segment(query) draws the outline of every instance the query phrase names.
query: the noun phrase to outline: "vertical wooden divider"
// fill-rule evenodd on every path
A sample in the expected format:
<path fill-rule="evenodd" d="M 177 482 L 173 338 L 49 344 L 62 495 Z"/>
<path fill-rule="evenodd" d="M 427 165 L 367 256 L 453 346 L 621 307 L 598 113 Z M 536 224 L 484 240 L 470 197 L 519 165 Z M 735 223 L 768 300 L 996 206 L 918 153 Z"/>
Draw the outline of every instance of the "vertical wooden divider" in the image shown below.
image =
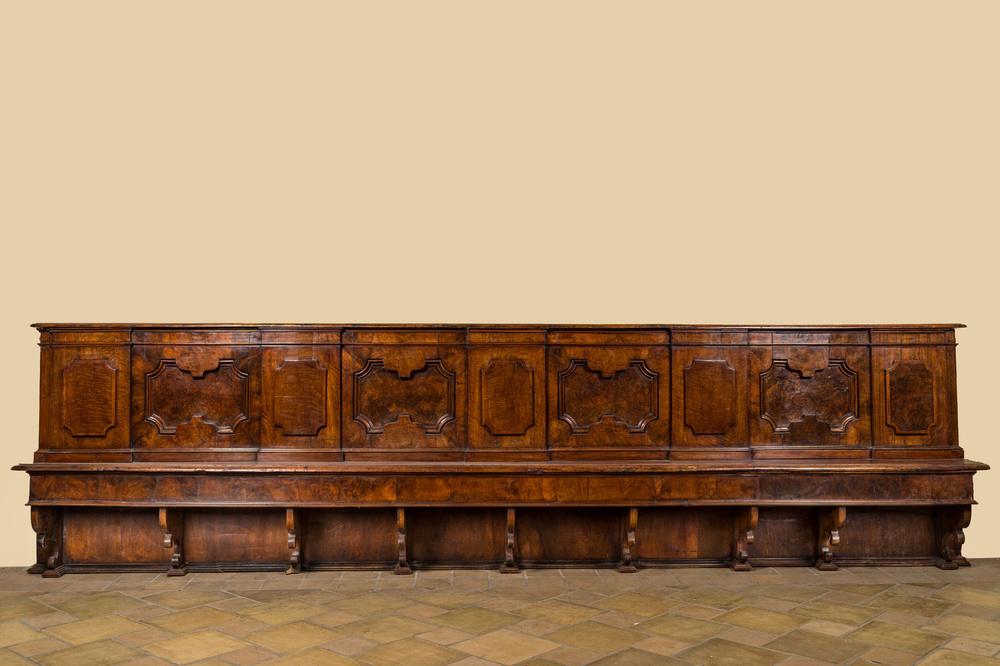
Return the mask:
<path fill-rule="evenodd" d="M 37 534 L 37 562 L 29 569 L 27 573 L 40 573 L 43 578 L 55 578 L 60 577 L 64 574 L 63 559 L 63 529 L 62 508 L 38 507 L 32 507 L 30 514 L 32 528 Z"/>
<path fill-rule="evenodd" d="M 160 507 L 159 512 L 159 524 L 163 532 L 163 547 L 171 550 L 171 567 L 167 572 L 167 576 L 182 576 L 187 574 L 187 568 L 183 552 L 183 509 Z"/>
<path fill-rule="evenodd" d="M 407 561 L 406 529 L 405 522 L 405 512 L 403 508 L 397 508 L 397 533 L 398 555 L 398 562 L 394 569 L 393 573 L 397 575 L 409 575 L 413 572 Z"/>
<path fill-rule="evenodd" d="M 287 544 L 290 551 L 290 565 L 285 574 L 296 574 L 301 572 L 301 523 L 299 510 L 294 508 L 286 508 L 286 518 Z"/>
<path fill-rule="evenodd" d="M 825 571 L 838 571 L 838 566 L 832 563 L 833 557 L 832 547 L 840 545 L 840 537 L 839 530 L 843 528 L 846 520 L 846 507 L 837 507 L 833 508 L 819 508 L 819 522 L 818 539 L 819 557 L 816 562 L 816 568 Z"/>
<path fill-rule="evenodd" d="M 750 507 L 737 507 L 734 511 L 734 532 L 733 551 L 731 563 L 732 569 L 736 571 L 749 571 L 753 568 L 749 563 L 749 546 L 754 540 L 754 531 L 757 527 L 759 511 L 755 505 Z"/>
<path fill-rule="evenodd" d="M 506 523 L 506 539 L 505 558 L 503 564 L 498 571 L 503 574 L 507 574 L 520 573 L 519 569 L 514 563 L 515 529 L 515 508 L 507 508 Z"/>
<path fill-rule="evenodd" d="M 939 568 L 945 570 L 954 570 L 961 566 L 969 566 L 968 560 L 962 556 L 961 550 L 965 540 L 964 528 L 969 526 L 971 519 L 971 505 L 956 507 L 938 507 L 935 515 L 936 529 L 938 537 L 939 551 L 935 564 Z"/>
<path fill-rule="evenodd" d="M 621 560 L 616 569 L 621 573 L 633 573 L 637 570 L 633 562 L 633 554 L 636 544 L 636 538 L 635 534 L 637 525 L 638 508 L 628 508 L 626 515 L 626 526 L 623 543 Z"/>

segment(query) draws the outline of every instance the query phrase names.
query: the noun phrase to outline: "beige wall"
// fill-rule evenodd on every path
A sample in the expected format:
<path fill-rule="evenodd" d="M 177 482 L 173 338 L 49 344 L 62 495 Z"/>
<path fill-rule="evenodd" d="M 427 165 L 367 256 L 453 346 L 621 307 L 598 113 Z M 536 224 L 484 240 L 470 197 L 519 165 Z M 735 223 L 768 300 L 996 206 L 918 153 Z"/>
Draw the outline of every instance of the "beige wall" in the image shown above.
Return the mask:
<path fill-rule="evenodd" d="M 1000 2 L 670 3 L 664 2 L 147 3 L 98 2 L 3 3 L 0 15 L 0 217 L 3 221 L 2 438 L 1 468 L 29 459 L 36 444 L 38 364 L 32 321 L 759 323 L 967 323 L 958 351 L 961 437 L 968 457 L 1000 466 L 996 429 L 997 248 L 1000 118 L 998 85 Z M 0 471 L 0 566 L 33 562 L 25 474 Z M 970 557 L 1000 556 L 1000 494 L 994 471 L 977 475 L 978 500 L 965 551 Z"/>

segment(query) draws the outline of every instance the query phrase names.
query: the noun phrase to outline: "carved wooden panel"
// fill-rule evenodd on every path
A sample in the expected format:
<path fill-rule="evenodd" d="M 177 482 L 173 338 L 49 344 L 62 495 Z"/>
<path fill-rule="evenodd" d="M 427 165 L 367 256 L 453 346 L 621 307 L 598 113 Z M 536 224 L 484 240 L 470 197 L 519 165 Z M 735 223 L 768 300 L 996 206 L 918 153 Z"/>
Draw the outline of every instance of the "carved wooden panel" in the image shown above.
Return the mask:
<path fill-rule="evenodd" d="M 755 457 L 817 456 L 824 457 L 865 457 L 871 445 L 870 361 L 867 346 L 805 346 L 755 346 L 750 348 L 751 438 Z M 770 446 L 781 446 L 782 450 L 766 450 Z"/>
<path fill-rule="evenodd" d="M 669 404 L 670 378 L 669 351 L 668 347 L 591 346 L 587 347 L 550 347 L 548 376 L 550 441 L 553 447 L 564 448 L 663 447 L 669 447 Z M 603 455 L 615 457 L 616 453 L 605 451 Z"/>
<path fill-rule="evenodd" d="M 42 349 L 41 379 L 43 394 L 51 397 L 42 401 L 40 412 L 40 450 L 58 449 L 72 455 L 83 455 L 83 450 L 113 450 L 117 453 L 101 453 L 99 459 L 111 460 L 129 456 L 129 383 L 128 379 L 129 365 L 128 348 L 123 346 L 68 346 Z"/>
<path fill-rule="evenodd" d="M 462 443 L 459 433 L 464 437 L 466 400 L 466 364 L 465 351 L 463 347 L 402 345 L 368 346 L 346 345 L 344 349 L 342 390 L 344 395 L 343 408 L 344 448 L 371 448 L 410 449 L 459 447 Z"/>
<path fill-rule="evenodd" d="M 104 437 L 116 424 L 116 391 L 117 371 L 111 364 L 112 360 L 107 358 L 86 360 L 76 359 L 70 362 L 63 370 L 62 395 L 63 427 L 75 437 Z"/>
<path fill-rule="evenodd" d="M 471 448 L 516 449 L 534 448 L 543 451 L 545 444 L 545 348 L 535 346 L 485 347 L 472 346 L 469 351 L 470 382 L 469 399 L 469 444 Z M 477 457 L 482 458 L 486 454 L 479 452 Z"/>
<path fill-rule="evenodd" d="M 158 448 L 163 455 L 172 450 L 178 456 L 163 459 L 190 459 L 190 450 L 216 447 L 254 449 L 258 448 L 260 384 L 259 373 L 259 346 L 232 347 L 191 345 L 174 347 L 138 346 L 133 348 L 132 400 L 134 448 Z M 253 459 L 256 455 L 248 452 L 243 458 Z"/>
<path fill-rule="evenodd" d="M 873 347 L 875 405 L 876 423 L 876 445 L 894 447 L 904 446 L 941 447 L 943 455 L 959 454 L 957 438 L 957 410 L 954 361 L 954 347 L 950 345 L 924 345 L 909 347 Z"/>
<path fill-rule="evenodd" d="M 673 437 L 671 458 L 682 458 L 700 454 L 693 450 L 702 447 L 711 447 L 716 450 L 710 457 L 745 457 L 749 455 L 747 421 L 747 347 L 720 347 L 679 347 L 674 350 L 673 366 Z M 718 449 L 728 449 L 726 453 Z"/>
<path fill-rule="evenodd" d="M 263 349 L 262 418 L 262 447 L 257 458 L 264 460 L 293 460 L 299 458 L 306 460 L 342 460 L 340 451 L 340 351 L 337 345 L 289 346 L 268 346 Z"/>
<path fill-rule="evenodd" d="M 923 361 L 896 361 L 886 372 L 887 380 L 886 384 L 887 424 L 898 435 L 928 434 L 935 421 L 934 388 L 934 375 Z"/>

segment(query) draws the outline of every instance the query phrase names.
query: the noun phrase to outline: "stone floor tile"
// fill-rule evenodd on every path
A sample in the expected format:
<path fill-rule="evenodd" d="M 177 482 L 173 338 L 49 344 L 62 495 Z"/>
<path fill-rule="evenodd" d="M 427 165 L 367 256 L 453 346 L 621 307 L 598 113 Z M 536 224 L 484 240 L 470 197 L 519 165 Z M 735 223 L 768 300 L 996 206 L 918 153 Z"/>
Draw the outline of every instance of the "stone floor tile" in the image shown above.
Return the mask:
<path fill-rule="evenodd" d="M 125 634 L 120 634 L 116 636 L 117 640 L 136 647 L 140 647 L 145 644 L 170 638 L 171 634 L 158 629 L 148 628 L 142 630 Z"/>
<path fill-rule="evenodd" d="M 165 615 L 170 614 L 171 610 L 152 604 L 148 604 L 144 606 L 119 612 L 118 615 L 139 621 L 144 621 L 148 619 Z"/>
<path fill-rule="evenodd" d="M 945 649 L 943 649 L 934 653 L 921 662 L 922 665 L 931 666 L 996 666 L 998 660 Z"/>
<path fill-rule="evenodd" d="M 570 603 L 556 599 L 550 599 L 545 601 L 525 606 L 512 611 L 514 615 L 540 620 L 563 626 L 574 624 L 604 614 L 605 611 L 588 606 Z"/>
<path fill-rule="evenodd" d="M 831 636 L 842 636 L 850 631 L 856 630 L 856 626 L 845 624 L 816 619 L 808 621 L 799 628 L 806 630 Z"/>
<path fill-rule="evenodd" d="M 792 613 L 808 617 L 858 626 L 865 624 L 882 614 L 880 610 L 827 601 L 822 598 L 802 605 L 792 610 Z"/>
<path fill-rule="evenodd" d="M 380 644 L 390 643 L 405 638 L 435 630 L 440 626 L 408 618 L 392 615 L 382 616 L 340 625 L 338 629 Z"/>
<path fill-rule="evenodd" d="M 187 664 L 239 650 L 251 645 L 245 641 L 213 630 L 205 630 L 152 643 L 142 647 L 146 652 L 178 664 Z"/>
<path fill-rule="evenodd" d="M 647 618 L 654 617 L 683 605 L 682 602 L 673 599 L 651 596 L 635 592 L 627 592 L 601 600 L 588 602 L 594 607 L 642 616 Z"/>
<path fill-rule="evenodd" d="M 632 630 L 688 643 L 699 643 L 720 634 L 728 629 L 726 625 L 690 617 L 670 613 L 646 621 L 635 626 Z"/>
<path fill-rule="evenodd" d="M 9 646 L 8 649 L 26 658 L 30 658 L 36 655 L 48 653 L 69 647 L 65 642 L 49 637 L 45 637 L 40 639 L 15 645 Z"/>
<path fill-rule="evenodd" d="M 1000 623 L 977 618 L 957 615 L 947 615 L 924 625 L 924 629 L 953 636 L 958 636 L 966 638 L 1000 644 Z"/>
<path fill-rule="evenodd" d="M 800 602 L 764 597 L 758 597 L 748 604 L 749 607 L 754 607 L 784 613 L 786 613 L 800 605 Z"/>
<path fill-rule="evenodd" d="M 878 617 L 878 621 L 908 627 L 920 627 L 928 621 L 928 618 L 917 615 L 906 614 L 906 613 L 891 611 L 893 612 L 887 612 Z"/>
<path fill-rule="evenodd" d="M 317 606 L 292 599 L 268 603 L 237 611 L 238 614 L 265 623 L 275 625 L 305 619 L 324 614 L 329 611 L 323 606 Z"/>
<path fill-rule="evenodd" d="M 955 638 L 943 646 L 946 649 L 973 654 L 980 656 L 996 656 L 1000 651 L 1000 644 L 980 641 L 967 638 Z"/>
<path fill-rule="evenodd" d="M 342 655 L 349 656 L 375 647 L 379 644 L 354 636 L 348 636 L 343 638 L 326 643 L 320 646 L 325 649 Z"/>
<path fill-rule="evenodd" d="M 797 629 L 774 639 L 766 644 L 768 648 L 812 659 L 837 663 L 844 663 L 860 655 L 869 649 L 869 645 L 847 639 L 830 636 L 801 629 Z"/>
<path fill-rule="evenodd" d="M 46 632 L 72 645 L 78 645 L 146 629 L 144 625 L 115 615 L 111 615 L 62 624 L 47 628 Z"/>
<path fill-rule="evenodd" d="M 392 595 L 372 592 L 330 601 L 323 604 L 326 608 L 365 618 L 395 611 L 415 605 L 413 601 Z"/>
<path fill-rule="evenodd" d="M 707 619 L 715 617 L 725 612 L 724 610 L 717 608 L 713 608 L 696 604 L 689 604 L 675 609 L 672 613 L 703 619 Z"/>
<path fill-rule="evenodd" d="M 428 622 L 452 629 L 464 632 L 474 636 L 491 632 L 521 620 L 521 616 L 475 607 L 469 607 L 428 618 Z"/>
<path fill-rule="evenodd" d="M 689 666 L 690 662 L 635 648 L 626 649 L 592 662 L 590 666 Z"/>
<path fill-rule="evenodd" d="M 580 666 L 583 664 L 587 664 L 603 656 L 602 654 L 570 646 L 562 646 L 544 654 L 545 659 L 566 666 Z"/>
<path fill-rule="evenodd" d="M 232 652 L 221 655 L 220 659 L 225 662 L 239 666 L 250 666 L 282 656 L 280 654 L 257 645 L 255 645 Z"/>
<path fill-rule="evenodd" d="M 507 629 L 502 629 L 454 644 L 453 648 L 469 654 L 503 664 L 510 665 L 535 657 L 560 647 L 560 644 L 544 639 L 514 632 Z M 362 653 L 363 658 L 368 654 Z"/>
<path fill-rule="evenodd" d="M 0 595 L 0 622 L 23 619 L 57 612 L 57 610 L 48 606 L 37 602 L 23 595 L 11 595 Z"/>
<path fill-rule="evenodd" d="M 986 607 L 965 604 L 961 604 L 950 611 L 952 614 L 969 616 L 989 620 L 996 620 L 1000 616 L 1000 612 L 995 609 Z"/>
<path fill-rule="evenodd" d="M 950 638 L 940 633 L 905 627 L 873 621 L 849 634 L 845 638 L 869 644 L 917 654 L 926 654 L 939 647 Z"/>
<path fill-rule="evenodd" d="M 521 599 L 517 599 L 504 596 L 499 597 L 495 597 L 487 601 L 477 604 L 480 608 L 487 608 L 500 611 L 508 612 L 527 605 L 532 602 Z"/>
<path fill-rule="evenodd" d="M 956 606 L 954 602 L 912 596 L 891 591 L 886 592 L 863 601 L 861 605 L 888 611 L 895 611 L 919 616 L 923 618 L 934 618 Z"/>
<path fill-rule="evenodd" d="M 715 617 L 713 621 L 763 632 L 767 632 L 773 635 L 781 634 L 800 626 L 808 621 L 806 618 L 762 609 L 754 607 L 744 606 Z"/>
<path fill-rule="evenodd" d="M 51 605 L 61 611 L 82 619 L 99 616 L 145 606 L 147 603 L 118 592 L 108 592 L 99 594 L 85 595 L 75 599 Z"/>
<path fill-rule="evenodd" d="M 326 626 L 333 627 L 363 619 L 361 616 L 338 611 L 334 611 L 310 617 L 309 621 Z"/>
<path fill-rule="evenodd" d="M 10 622 L 0 623 L 0 648 L 8 647 L 10 646 L 37 640 L 47 638 L 46 634 L 20 622 L 12 621 Z"/>
<path fill-rule="evenodd" d="M 800 604 L 809 601 L 827 593 L 825 589 L 808 585 L 783 583 L 781 584 L 754 584 L 742 589 L 742 593 L 757 596 L 761 596 Z"/>
<path fill-rule="evenodd" d="M 467 633 L 459 630 L 442 627 L 442 628 L 417 635 L 417 638 L 441 645 L 449 645 L 461 641 L 471 639 L 475 634 Z"/>
<path fill-rule="evenodd" d="M 677 655 L 688 662 L 710 666 L 771 666 L 787 659 L 787 655 L 763 648 L 745 645 L 719 638 L 714 638 Z"/>
<path fill-rule="evenodd" d="M 593 621 L 622 628 L 629 628 L 647 619 L 646 617 L 617 612 L 610 612 L 594 617 Z"/>
<path fill-rule="evenodd" d="M 491 595 L 479 591 L 460 589 L 443 589 L 439 590 L 422 591 L 410 597 L 411 603 L 418 603 L 447 610 L 453 610 L 478 604 L 493 599 Z"/>
<path fill-rule="evenodd" d="M 358 654 L 356 658 L 377 666 L 410 666 L 417 664 L 428 666 L 442 666 L 456 661 L 467 655 L 456 650 L 415 638 L 408 638 L 399 641 L 377 647 Z"/>
<path fill-rule="evenodd" d="M 354 659 L 330 652 L 321 648 L 310 648 L 310 649 L 266 662 L 270 666 L 352 666 L 357 663 Z"/>
<path fill-rule="evenodd" d="M 35 662 L 44 666 L 66 666 L 72 664 L 85 664 L 89 666 L 105 666 L 142 658 L 146 656 L 138 650 L 110 639 L 105 639 L 70 648 L 64 649 L 32 657 Z"/>
<path fill-rule="evenodd" d="M 541 620 L 531 619 L 526 619 L 508 626 L 507 629 L 535 636 L 541 636 L 557 630 L 561 628 L 561 626 Z"/>
<path fill-rule="evenodd" d="M 673 655 L 690 647 L 689 644 L 660 637 L 651 637 L 635 643 L 632 647 L 643 650 L 666 656 Z"/>
<path fill-rule="evenodd" d="M 548 640 L 555 641 L 603 654 L 607 654 L 629 646 L 648 637 L 638 632 L 602 624 L 591 621 L 587 621 L 558 630 L 544 636 Z"/>
<path fill-rule="evenodd" d="M 904 652 L 883 647 L 875 647 L 863 655 L 865 660 L 879 664 L 886 664 L 892 666 L 911 666 L 922 658 L 911 653 Z"/>
<path fill-rule="evenodd" d="M 208 607 L 203 606 L 175 612 L 157 617 L 145 619 L 144 623 L 170 633 L 177 635 L 210 628 L 240 620 L 241 616 Z"/>
<path fill-rule="evenodd" d="M 243 635 L 241 639 L 257 644 L 281 654 L 287 654 L 346 637 L 346 633 L 342 631 L 304 621 L 298 621 L 272 627 Z"/>
<path fill-rule="evenodd" d="M 695 604 L 725 610 L 729 610 L 746 604 L 754 600 L 754 597 L 746 594 L 720 589 L 715 587 L 699 586 L 672 595 L 672 599 L 691 604 Z"/>
<path fill-rule="evenodd" d="M 176 611 L 184 610 L 198 606 L 229 600 L 239 599 L 229 592 L 215 591 L 193 590 L 186 589 L 182 591 L 168 591 L 144 597 L 145 601 Z"/>

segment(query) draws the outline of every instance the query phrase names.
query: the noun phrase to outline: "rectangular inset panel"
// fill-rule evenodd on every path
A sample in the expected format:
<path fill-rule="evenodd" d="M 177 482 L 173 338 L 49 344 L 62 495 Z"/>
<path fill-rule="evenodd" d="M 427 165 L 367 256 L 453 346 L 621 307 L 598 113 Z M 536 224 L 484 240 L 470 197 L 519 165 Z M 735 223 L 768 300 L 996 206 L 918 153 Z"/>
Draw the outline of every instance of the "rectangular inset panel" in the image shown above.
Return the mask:
<path fill-rule="evenodd" d="M 398 559 L 396 510 L 392 509 L 331 508 L 302 510 L 304 567 L 313 569 L 348 568 L 355 569 L 391 567 Z"/>
<path fill-rule="evenodd" d="M 663 563 L 713 564 L 728 563 L 732 553 L 733 521 L 732 510 L 728 507 L 671 507 L 667 508 L 639 508 L 636 532 L 636 547 L 633 556 L 640 565 Z"/>
<path fill-rule="evenodd" d="M 769 566 L 813 564 L 817 556 L 818 520 L 816 509 L 805 507 L 760 507 L 757 527 L 754 531 L 754 542 L 749 546 L 750 561 L 753 566 Z"/>
<path fill-rule="evenodd" d="M 343 348 L 342 391 L 342 426 L 344 454 L 347 459 L 380 458 L 460 459 L 464 455 L 466 427 L 466 356 L 464 347 L 402 345 L 369 347 L 348 345 Z"/>
<path fill-rule="evenodd" d="M 64 554 L 66 564 L 106 565 L 129 566 L 147 564 L 161 565 L 164 570 L 169 567 L 170 551 L 162 547 L 163 535 L 159 527 L 157 510 L 153 509 L 98 509 L 65 507 L 63 511 L 65 541 Z"/>
<path fill-rule="evenodd" d="M 488 567 L 503 562 L 506 545 L 506 511 L 502 509 L 469 509 L 444 507 L 427 509 L 405 509 L 408 559 L 412 566 L 441 566 Z"/>
<path fill-rule="evenodd" d="M 937 555 L 935 544 L 935 520 L 933 507 L 851 507 L 847 510 L 845 526 L 840 530 L 841 544 L 834 550 L 836 562 L 844 558 L 863 563 L 870 559 L 872 564 L 890 562 L 895 559 L 922 558 L 931 559 Z"/>
<path fill-rule="evenodd" d="M 911 347 L 873 347 L 876 430 L 876 446 L 881 447 L 919 447 L 952 448 L 959 458 L 957 430 L 957 409 L 954 346 L 915 346 Z"/>
<path fill-rule="evenodd" d="M 816 346 L 786 347 L 750 347 L 750 432 L 754 457 L 868 457 L 871 445 L 871 413 L 869 348 L 857 346 L 834 347 Z"/>
<path fill-rule="evenodd" d="M 516 512 L 515 561 L 518 565 L 535 566 L 609 566 L 619 561 L 624 537 L 624 509 L 610 508 L 588 508 L 584 509 L 562 508 L 518 508 Z"/>
<path fill-rule="evenodd" d="M 287 533 L 284 509 L 258 508 L 216 509 L 184 509 L 184 552 L 186 560 L 193 566 L 202 565 L 233 565 L 244 564 L 288 566 L 290 552 L 287 546 Z"/>
<path fill-rule="evenodd" d="M 42 348 L 42 381 L 41 436 L 40 449 L 60 449 L 56 455 L 72 453 L 76 455 L 97 455 L 98 448 L 107 452 L 101 454 L 100 460 L 129 459 L 129 359 L 128 348 L 124 346 L 82 346 L 80 347 Z"/>
<path fill-rule="evenodd" d="M 340 349 L 335 345 L 318 346 L 276 346 L 264 348 L 262 358 L 262 445 L 258 460 L 341 460 L 340 445 Z"/>
<path fill-rule="evenodd" d="M 237 347 L 189 345 L 172 347 L 138 346 L 132 349 L 132 426 L 134 454 L 137 460 L 182 460 L 253 459 L 258 445 L 260 390 L 259 347 Z"/>
<path fill-rule="evenodd" d="M 602 346 L 558 347 L 549 348 L 547 390 L 548 394 L 549 430 L 548 437 L 554 458 L 664 458 L 669 445 L 670 353 L 667 347 Z"/>
<path fill-rule="evenodd" d="M 673 370 L 673 436 L 671 458 L 708 457 L 749 457 L 747 414 L 748 410 L 747 383 L 747 349 L 743 347 L 679 347 L 674 350 L 672 362 Z"/>
<path fill-rule="evenodd" d="M 543 347 L 521 346 L 513 347 L 474 347 L 469 348 L 470 385 L 469 396 L 469 445 L 471 449 L 488 449 L 492 451 L 475 451 L 477 459 L 494 456 L 503 459 L 504 449 L 518 449 L 505 452 L 520 457 L 526 454 L 525 449 L 536 449 L 538 457 L 547 458 L 545 450 L 545 354 Z"/>

